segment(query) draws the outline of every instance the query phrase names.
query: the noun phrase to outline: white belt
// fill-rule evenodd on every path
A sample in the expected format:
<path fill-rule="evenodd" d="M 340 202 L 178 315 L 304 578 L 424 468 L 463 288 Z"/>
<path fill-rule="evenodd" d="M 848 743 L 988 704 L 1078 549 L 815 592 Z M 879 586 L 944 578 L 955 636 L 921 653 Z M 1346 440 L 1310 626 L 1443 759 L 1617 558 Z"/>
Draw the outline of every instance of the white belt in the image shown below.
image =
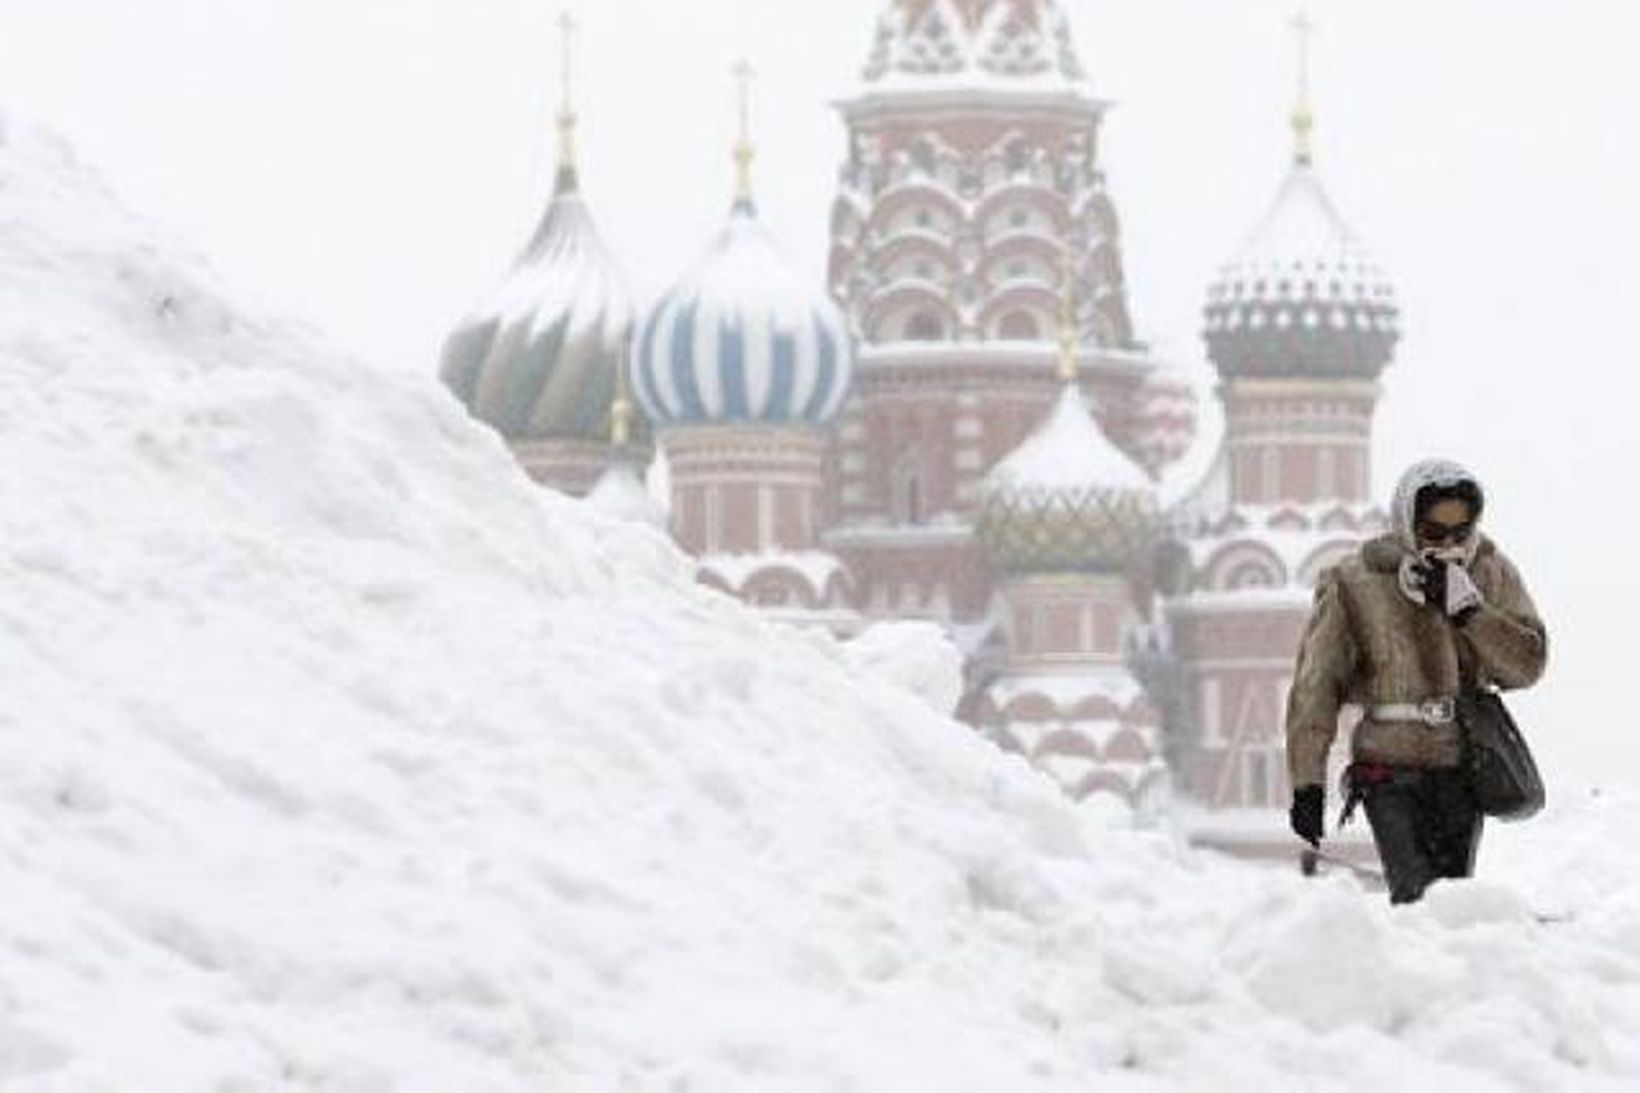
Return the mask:
<path fill-rule="evenodd" d="M 1445 725 L 1454 722 L 1456 717 L 1456 704 L 1453 698 L 1429 699 L 1418 703 L 1398 703 L 1373 705 L 1368 708 L 1368 716 L 1373 720 L 1381 722 L 1396 722 L 1419 721 L 1432 726 Z"/>

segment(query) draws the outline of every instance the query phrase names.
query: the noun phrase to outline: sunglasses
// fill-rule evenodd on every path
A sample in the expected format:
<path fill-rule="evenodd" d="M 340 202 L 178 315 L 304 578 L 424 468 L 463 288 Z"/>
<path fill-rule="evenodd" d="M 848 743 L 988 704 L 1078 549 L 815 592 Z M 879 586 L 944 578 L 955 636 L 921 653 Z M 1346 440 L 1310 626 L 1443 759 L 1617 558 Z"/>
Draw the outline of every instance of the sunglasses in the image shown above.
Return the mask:
<path fill-rule="evenodd" d="M 1458 524 L 1449 524 L 1438 521 L 1426 520 L 1419 520 L 1416 525 L 1416 533 L 1421 541 L 1430 543 L 1463 542 L 1468 538 L 1475 526 L 1474 521 L 1468 521 Z"/>

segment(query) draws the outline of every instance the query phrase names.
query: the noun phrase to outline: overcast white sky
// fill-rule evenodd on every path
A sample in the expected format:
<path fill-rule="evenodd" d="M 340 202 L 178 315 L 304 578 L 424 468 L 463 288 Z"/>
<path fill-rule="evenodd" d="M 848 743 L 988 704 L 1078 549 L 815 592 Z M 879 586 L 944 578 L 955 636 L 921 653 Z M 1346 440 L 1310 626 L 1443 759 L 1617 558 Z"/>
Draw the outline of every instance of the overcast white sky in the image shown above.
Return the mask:
<path fill-rule="evenodd" d="M 1472 464 L 1491 486 L 1490 528 L 1520 563 L 1552 628 L 1555 660 L 1548 681 L 1516 706 L 1550 767 L 1583 777 L 1640 780 L 1640 721 L 1628 709 L 1640 534 L 1636 432 L 1640 138 L 1636 137 L 1635 5 L 1614 0 L 1315 0 L 1318 163 L 1337 203 L 1393 273 L 1403 302 L 1405 338 L 1379 413 L 1378 486 L 1386 492 L 1400 466 L 1425 453 L 1451 454 Z M 550 180 L 559 3 L 512 0 L 0 0 L 0 106 L 65 133 L 135 207 L 173 225 L 244 293 L 324 327 L 344 346 L 393 366 L 432 373 L 443 333 L 504 269 L 534 222 Z M 683 271 L 725 212 L 731 189 L 732 60 L 744 51 L 758 68 L 756 186 L 765 218 L 794 261 L 822 282 L 831 187 L 843 133 L 829 105 L 854 79 L 884 0 L 580 0 L 579 84 L 584 183 L 604 231 L 645 300 Z M 1140 332 L 1190 372 L 1213 403 L 1197 332 L 1203 285 L 1261 213 L 1287 161 L 1294 0 L 1067 0 L 1075 32 L 1099 93 L 1118 102 L 1107 121 L 1103 156 L 1125 232 L 1128 277 Z"/>

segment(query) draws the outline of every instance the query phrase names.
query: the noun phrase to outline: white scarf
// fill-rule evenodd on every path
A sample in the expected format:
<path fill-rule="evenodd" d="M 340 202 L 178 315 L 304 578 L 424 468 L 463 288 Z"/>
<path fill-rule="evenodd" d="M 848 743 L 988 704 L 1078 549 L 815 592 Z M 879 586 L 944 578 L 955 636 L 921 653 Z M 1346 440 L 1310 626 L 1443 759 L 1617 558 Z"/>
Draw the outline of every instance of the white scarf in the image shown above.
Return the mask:
<path fill-rule="evenodd" d="M 1423 550 L 1421 557 L 1428 565 L 1446 565 L 1445 604 L 1440 606 L 1447 615 L 1454 615 L 1468 608 L 1481 605 L 1482 597 L 1469 572 L 1468 567 L 1474 556 L 1479 537 L 1473 531 L 1466 542 L 1453 547 Z M 1421 606 L 1426 604 L 1427 600 L 1419 577 L 1420 555 L 1403 554 L 1398 570 L 1398 584 L 1402 592 L 1409 600 Z"/>

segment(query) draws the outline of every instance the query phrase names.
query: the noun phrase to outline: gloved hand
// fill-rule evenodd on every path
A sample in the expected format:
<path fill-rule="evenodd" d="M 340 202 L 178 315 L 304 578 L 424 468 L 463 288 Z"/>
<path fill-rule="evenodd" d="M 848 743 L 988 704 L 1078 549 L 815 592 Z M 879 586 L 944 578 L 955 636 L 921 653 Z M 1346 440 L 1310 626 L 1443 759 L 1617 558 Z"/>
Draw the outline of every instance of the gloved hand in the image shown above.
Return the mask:
<path fill-rule="evenodd" d="M 1427 556 L 1419 559 L 1413 569 L 1414 577 L 1424 597 L 1424 602 L 1460 624 L 1468 621 L 1483 603 L 1482 598 L 1466 567 L 1457 561 Z"/>
<path fill-rule="evenodd" d="M 1307 785 L 1295 788 L 1289 814 L 1290 825 L 1294 833 L 1317 848 L 1324 833 L 1324 791 L 1322 785 Z"/>
<path fill-rule="evenodd" d="M 1414 579 L 1426 605 L 1444 613 L 1444 606 L 1446 595 L 1448 562 L 1425 554 L 1419 558 L 1414 565 L 1413 572 Z"/>
<path fill-rule="evenodd" d="M 1461 627 L 1480 609 L 1484 601 L 1466 567 L 1448 562 L 1446 576 L 1444 605 L 1447 616 Z"/>

